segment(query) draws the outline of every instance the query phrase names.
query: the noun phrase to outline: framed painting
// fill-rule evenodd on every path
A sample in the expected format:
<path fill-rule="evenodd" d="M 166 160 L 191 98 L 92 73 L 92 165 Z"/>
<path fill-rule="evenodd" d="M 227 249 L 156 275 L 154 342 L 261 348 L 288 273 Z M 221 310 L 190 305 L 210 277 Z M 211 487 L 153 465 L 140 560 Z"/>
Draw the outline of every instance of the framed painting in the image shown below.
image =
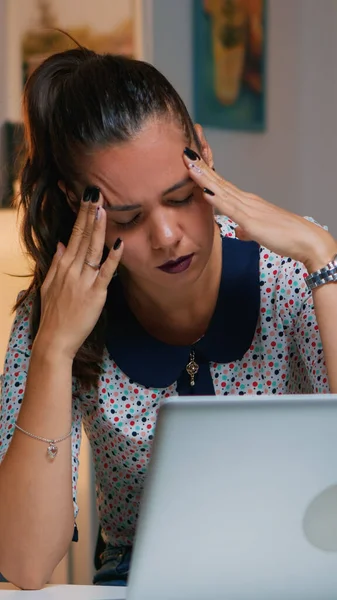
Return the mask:
<path fill-rule="evenodd" d="M 38 64 L 50 54 L 68 49 L 77 45 L 64 32 L 65 32 L 80 44 L 98 52 L 105 52 L 133 56 L 135 43 L 134 36 L 134 0 L 124 0 L 116 3 L 109 0 L 95 0 L 95 3 L 84 3 L 77 0 L 70 2 L 63 0 L 35 0 L 35 23 L 25 31 L 21 41 L 23 80 L 25 81 Z"/>
<path fill-rule="evenodd" d="M 11 68 L 10 95 L 15 97 L 14 90 L 19 104 L 24 84 L 29 76 L 40 63 L 50 55 L 77 46 L 72 38 L 82 45 L 99 52 L 135 56 L 137 43 L 136 36 L 136 16 L 137 0 L 125 0 L 118 2 L 111 0 L 95 0 L 95 2 L 85 2 L 77 0 L 11 0 L 7 28 L 11 32 L 9 53 Z M 0 208 L 10 208 L 18 192 L 18 177 L 21 167 L 21 152 L 23 140 L 23 125 L 19 118 L 10 118 L 1 126 L 0 139 L 2 154 L 2 181 L 0 199 Z"/>
<path fill-rule="evenodd" d="M 194 120 L 204 126 L 231 130 L 252 131 L 264 131 L 266 123 L 266 54 L 267 20 L 267 0 L 194 0 L 193 10 L 194 68 Z"/>

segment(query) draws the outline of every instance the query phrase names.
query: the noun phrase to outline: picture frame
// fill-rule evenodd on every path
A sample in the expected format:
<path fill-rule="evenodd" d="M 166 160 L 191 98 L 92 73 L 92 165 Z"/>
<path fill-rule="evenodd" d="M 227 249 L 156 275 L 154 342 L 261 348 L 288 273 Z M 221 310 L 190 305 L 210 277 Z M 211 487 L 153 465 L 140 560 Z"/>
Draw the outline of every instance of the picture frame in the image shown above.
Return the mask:
<path fill-rule="evenodd" d="M 140 0 L 124 0 L 120 3 L 115 3 L 110 0 L 95 0 L 95 3 L 84 3 L 80 0 L 38 0 L 11 0 L 7 18 L 6 28 L 8 32 L 7 53 L 10 66 L 8 70 L 7 95 L 11 100 L 6 117 L 1 125 L 0 137 L 1 153 L 1 179 L 0 208 L 11 208 L 18 193 L 18 176 L 22 166 L 23 126 L 21 119 L 21 104 L 23 87 L 28 77 L 39 64 L 51 54 L 77 46 L 64 32 L 68 33 L 80 44 L 101 53 L 107 52 L 129 56 L 139 55 L 140 19 L 142 7 Z"/>
<path fill-rule="evenodd" d="M 194 92 L 194 120 L 203 126 L 230 130 L 263 132 L 266 127 L 266 59 L 267 37 L 267 0 L 194 0 L 193 5 Z"/>

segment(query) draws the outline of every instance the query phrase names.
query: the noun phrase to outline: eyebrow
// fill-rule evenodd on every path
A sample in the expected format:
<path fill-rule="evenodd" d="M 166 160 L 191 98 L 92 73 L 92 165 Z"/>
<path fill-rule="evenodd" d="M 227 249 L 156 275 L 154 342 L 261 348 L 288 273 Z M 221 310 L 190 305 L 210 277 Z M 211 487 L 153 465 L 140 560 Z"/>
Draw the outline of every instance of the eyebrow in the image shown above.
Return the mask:
<path fill-rule="evenodd" d="M 104 209 L 110 211 L 119 211 L 117 212 L 126 211 L 132 211 L 141 208 L 141 204 L 125 205 L 111 205 L 109 204 L 104 207 Z"/>
<path fill-rule="evenodd" d="M 181 180 L 172 186 L 166 189 L 162 194 L 163 196 L 173 192 L 181 188 L 188 184 L 186 183 L 192 182 L 192 179 L 189 177 L 185 177 L 185 178 Z"/>
<path fill-rule="evenodd" d="M 115 211 L 119 212 L 126 211 L 131 211 L 135 210 L 140 209 L 142 205 L 138 203 L 139 204 L 121 205 L 110 205 L 110 204 L 105 207 L 107 211 Z M 191 177 L 186 177 L 175 184 L 166 189 L 162 194 L 164 196 L 177 190 L 183 187 L 192 181 Z"/>

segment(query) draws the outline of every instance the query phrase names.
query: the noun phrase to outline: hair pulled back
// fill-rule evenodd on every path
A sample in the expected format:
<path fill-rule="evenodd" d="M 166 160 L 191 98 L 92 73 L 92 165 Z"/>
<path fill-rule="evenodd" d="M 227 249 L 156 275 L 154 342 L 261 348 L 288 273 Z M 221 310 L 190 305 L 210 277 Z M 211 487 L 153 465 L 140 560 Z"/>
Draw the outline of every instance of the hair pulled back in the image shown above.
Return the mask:
<path fill-rule="evenodd" d="M 34 297 L 31 318 L 31 332 L 34 340 L 39 327 L 41 306 L 40 289 L 48 271 L 59 240 L 67 245 L 76 217 L 64 192 L 60 189 L 58 182 L 63 181 L 67 190 L 72 190 L 73 181 L 84 175 L 78 172 L 78 157 L 83 153 L 132 139 L 142 127 L 147 119 L 166 116 L 175 119 L 182 128 L 189 143 L 192 138 L 198 143 L 190 116 L 181 98 L 171 84 L 154 66 L 139 60 L 108 54 L 101 55 L 85 48 L 80 47 L 49 56 L 30 76 L 24 90 L 23 107 L 26 154 L 21 175 L 19 206 L 23 213 L 22 235 L 25 248 L 34 265 L 33 278 L 30 286 L 17 302 L 16 308 L 30 296 Z M 94 329 L 79 350 L 74 361 L 73 374 L 85 388 L 95 385 L 101 372 L 101 363 L 104 345 L 105 308 Z"/>

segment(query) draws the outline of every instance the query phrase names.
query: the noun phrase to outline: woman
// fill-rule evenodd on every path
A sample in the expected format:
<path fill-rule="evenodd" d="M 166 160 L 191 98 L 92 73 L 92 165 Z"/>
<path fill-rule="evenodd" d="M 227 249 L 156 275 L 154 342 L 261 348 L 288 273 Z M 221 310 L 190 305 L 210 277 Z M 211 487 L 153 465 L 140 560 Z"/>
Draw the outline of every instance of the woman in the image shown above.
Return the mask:
<path fill-rule="evenodd" d="M 0 571 L 5 578 L 24 588 L 41 588 L 67 550 L 73 536 L 81 420 L 90 441 L 96 469 L 97 505 L 106 548 L 95 583 L 126 584 L 139 502 L 151 448 L 157 413 L 162 399 L 174 394 L 247 394 L 337 391 L 337 286 L 324 284 L 323 269 L 337 252 L 337 242 L 325 229 L 236 188 L 213 171 L 213 156 L 200 127 L 194 128 L 183 102 L 169 83 L 155 68 L 140 61 L 94 53 L 82 48 L 51 56 L 33 74 L 25 87 L 24 108 L 27 154 L 21 181 L 21 205 L 24 214 L 23 239 L 34 264 L 33 284 L 19 298 L 5 363 L 0 428 Z M 334 264 L 328 265 L 329 279 L 336 279 Z"/>

